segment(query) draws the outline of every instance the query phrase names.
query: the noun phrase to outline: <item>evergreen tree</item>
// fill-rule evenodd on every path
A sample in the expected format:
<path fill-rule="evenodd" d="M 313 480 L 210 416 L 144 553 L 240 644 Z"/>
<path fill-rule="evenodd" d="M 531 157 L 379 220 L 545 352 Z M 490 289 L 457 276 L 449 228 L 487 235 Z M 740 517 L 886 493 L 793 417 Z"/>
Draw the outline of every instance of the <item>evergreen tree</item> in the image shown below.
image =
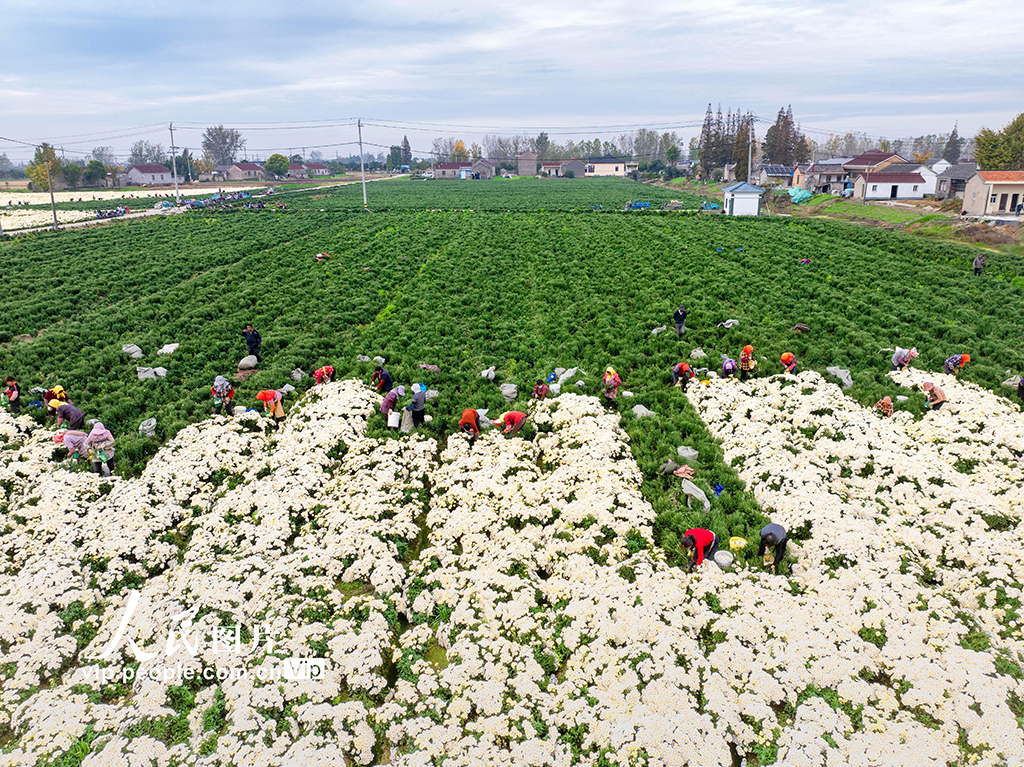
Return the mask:
<path fill-rule="evenodd" d="M 962 146 L 962 141 L 959 137 L 958 132 L 958 126 L 956 123 L 953 129 L 949 136 L 944 148 L 942 155 L 943 159 L 955 165 L 959 160 Z"/>
<path fill-rule="evenodd" d="M 1024 170 L 1024 113 L 1020 113 L 1013 121 L 997 133 L 985 127 L 975 139 L 975 158 L 981 170 Z"/>
<path fill-rule="evenodd" d="M 705 119 L 701 131 L 698 147 L 698 157 L 701 170 L 701 175 L 705 178 L 709 177 L 714 165 L 714 118 L 712 110 L 711 103 L 709 103 L 707 109 Z"/>

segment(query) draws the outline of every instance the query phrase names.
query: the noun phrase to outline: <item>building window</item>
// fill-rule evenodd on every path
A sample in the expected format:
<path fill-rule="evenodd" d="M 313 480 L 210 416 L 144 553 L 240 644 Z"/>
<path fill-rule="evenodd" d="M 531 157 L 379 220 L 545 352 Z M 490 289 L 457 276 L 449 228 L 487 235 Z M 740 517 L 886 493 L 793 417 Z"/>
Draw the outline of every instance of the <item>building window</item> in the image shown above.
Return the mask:
<path fill-rule="evenodd" d="M 619 168 L 619 166 L 615 166 L 615 172 L 618 172 Z"/>
<path fill-rule="evenodd" d="M 990 204 L 995 204 L 997 201 L 997 195 L 993 194 L 992 194 L 990 198 Z"/>
<path fill-rule="evenodd" d="M 871 191 L 875 192 L 876 190 L 877 192 L 877 185 L 872 185 Z"/>
<path fill-rule="evenodd" d="M 947 187 L 947 182 L 944 180 L 940 182 L 940 186 L 939 187 L 940 191 L 946 191 Z"/>
<path fill-rule="evenodd" d="M 918 185 L 914 185 L 913 187 L 913 191 L 916 192 L 918 191 Z"/>

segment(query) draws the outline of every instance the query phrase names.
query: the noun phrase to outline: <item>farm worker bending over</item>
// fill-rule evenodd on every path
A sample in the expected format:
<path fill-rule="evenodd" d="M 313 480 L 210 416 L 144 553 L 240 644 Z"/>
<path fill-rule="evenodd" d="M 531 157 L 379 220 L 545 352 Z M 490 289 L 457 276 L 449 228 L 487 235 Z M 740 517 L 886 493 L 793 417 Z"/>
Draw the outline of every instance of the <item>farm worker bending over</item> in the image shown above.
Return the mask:
<path fill-rule="evenodd" d="M 760 543 L 757 553 L 758 557 L 764 557 L 763 562 L 774 572 L 778 564 L 782 562 L 786 548 L 787 534 L 784 527 L 775 523 L 770 523 L 760 530 Z M 766 555 L 766 551 L 774 546 L 774 555 L 770 554 Z"/>
<path fill-rule="evenodd" d="M 474 438 L 480 435 L 479 415 L 478 411 L 474 409 L 467 409 L 463 411 L 462 416 L 458 424 L 460 431 L 469 435 Z"/>
<path fill-rule="evenodd" d="M 730 378 L 734 376 L 738 368 L 736 361 L 727 357 L 722 364 L 722 374 L 723 378 Z"/>
<path fill-rule="evenodd" d="M 688 363 L 684 361 L 675 365 L 672 370 L 672 376 L 673 386 L 679 385 L 685 393 L 689 379 L 696 377 Z"/>
<path fill-rule="evenodd" d="M 241 334 L 245 341 L 249 355 L 259 358 L 259 353 L 262 341 L 260 333 L 253 328 L 252 324 L 247 324 L 245 329 Z"/>
<path fill-rule="evenodd" d="M 524 413 L 517 411 L 508 411 L 492 422 L 496 426 L 504 426 L 504 433 L 514 437 L 521 429 L 525 423 L 527 417 Z"/>
<path fill-rule="evenodd" d="M 88 436 L 85 431 L 71 430 L 67 430 L 63 435 L 61 443 L 68 451 L 69 459 L 77 459 L 84 448 L 84 444 Z"/>
<path fill-rule="evenodd" d="M 615 370 L 610 366 L 608 366 L 602 380 L 603 394 L 608 400 L 612 400 L 616 399 L 618 390 L 621 385 L 621 379 Z"/>
<path fill-rule="evenodd" d="M 84 446 L 92 458 L 93 467 L 97 474 L 109 476 L 114 469 L 114 438 L 111 432 L 100 422 L 96 422 L 85 441 Z"/>
<path fill-rule="evenodd" d="M 233 415 L 232 403 L 234 394 L 233 388 L 225 377 L 221 376 L 216 376 L 213 386 L 211 388 L 211 393 L 213 397 L 214 409 L 214 414 L 221 414 L 223 408 L 226 406 L 226 412 L 228 416 Z"/>
<path fill-rule="evenodd" d="M 681 303 L 674 313 L 674 319 L 675 329 L 678 337 L 682 337 L 685 332 L 685 322 L 687 314 L 686 306 Z"/>
<path fill-rule="evenodd" d="M 284 393 L 280 391 L 272 390 L 264 390 L 257 393 L 257 400 L 264 402 L 264 414 L 272 414 L 277 424 L 284 420 L 285 416 L 282 404 Z"/>
<path fill-rule="evenodd" d="M 49 402 L 50 409 L 53 409 L 56 415 L 56 425 L 59 429 L 66 419 L 68 423 L 68 428 L 75 430 L 81 429 L 85 421 L 85 416 L 83 412 L 69 403 L 63 403 L 55 399 Z"/>
<path fill-rule="evenodd" d="M 20 386 L 13 377 L 7 376 L 5 379 L 6 388 L 4 392 L 8 399 L 11 412 L 14 416 L 20 414 L 21 405 L 20 394 Z"/>
<path fill-rule="evenodd" d="M 313 373 L 313 377 L 318 385 L 335 381 L 335 370 L 333 366 L 326 365 L 320 368 Z"/>
<path fill-rule="evenodd" d="M 426 388 L 425 384 L 418 383 L 412 385 L 413 393 L 411 403 L 405 408 L 412 413 L 413 424 L 414 428 L 423 424 L 425 419 Z"/>
<path fill-rule="evenodd" d="M 52 416 L 56 416 L 56 408 L 51 406 L 50 403 L 55 400 L 61 403 L 73 404 L 64 389 L 61 386 L 57 385 L 47 390 L 43 396 L 43 400 L 47 405 L 47 419 Z"/>
<path fill-rule="evenodd" d="M 387 393 L 381 405 L 380 412 L 387 418 L 392 412 L 396 408 L 399 397 L 405 396 L 405 387 L 401 385 Z"/>
<path fill-rule="evenodd" d="M 740 374 L 740 380 L 744 381 L 749 377 L 754 377 L 757 363 L 753 355 L 753 345 L 746 345 L 741 351 L 739 360 Z"/>
<path fill-rule="evenodd" d="M 916 348 L 904 349 L 897 346 L 891 359 L 893 371 L 902 370 L 909 367 L 911 360 L 917 357 L 919 353 Z"/>
<path fill-rule="evenodd" d="M 945 372 L 952 375 L 956 375 L 965 364 L 971 361 L 970 355 L 966 354 L 955 354 L 944 361 L 944 368 Z"/>
<path fill-rule="evenodd" d="M 875 404 L 874 409 L 883 416 L 891 418 L 894 412 L 894 407 L 890 397 L 886 396 L 880 400 Z"/>
<path fill-rule="evenodd" d="M 538 379 L 532 393 L 532 398 L 539 400 L 544 400 L 547 396 L 551 388 L 541 379 Z"/>
<path fill-rule="evenodd" d="M 381 366 L 377 366 L 371 379 L 371 386 L 380 393 L 388 393 L 393 387 L 393 380 L 390 374 Z"/>
<path fill-rule="evenodd" d="M 927 393 L 927 405 L 933 410 L 939 410 L 947 400 L 943 390 L 930 382 L 927 382 L 922 385 L 922 389 Z"/>
<path fill-rule="evenodd" d="M 712 559 L 718 549 L 718 539 L 714 532 L 704 529 L 691 529 L 686 531 L 681 542 L 682 547 L 691 553 L 692 557 L 687 572 L 692 572 L 695 567 L 700 565 L 707 559 Z"/>
<path fill-rule="evenodd" d="M 795 374 L 797 365 L 797 358 L 792 352 L 786 352 L 781 355 L 780 360 L 783 366 L 784 372 Z"/>

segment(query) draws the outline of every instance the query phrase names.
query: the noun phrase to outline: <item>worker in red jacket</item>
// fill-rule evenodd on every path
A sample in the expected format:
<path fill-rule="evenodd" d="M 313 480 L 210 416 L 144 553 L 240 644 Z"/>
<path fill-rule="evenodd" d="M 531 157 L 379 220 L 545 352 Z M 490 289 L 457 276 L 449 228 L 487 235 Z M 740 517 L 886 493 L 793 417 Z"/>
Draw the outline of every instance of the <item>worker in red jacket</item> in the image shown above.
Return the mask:
<path fill-rule="evenodd" d="M 689 379 L 696 377 L 687 362 L 683 361 L 676 364 L 672 370 L 672 376 L 673 386 L 679 385 L 685 393 Z"/>
<path fill-rule="evenodd" d="M 781 355 L 780 359 L 784 372 L 787 373 L 795 374 L 797 366 L 797 358 L 792 352 L 786 352 Z"/>
<path fill-rule="evenodd" d="M 510 436 L 515 436 L 525 423 L 527 417 L 526 414 L 518 411 L 510 411 L 505 413 L 493 422 L 495 426 L 500 426 L 504 425 L 504 433 Z"/>
<path fill-rule="evenodd" d="M 700 565 L 707 559 L 713 559 L 718 550 L 718 537 L 710 530 L 695 528 L 686 531 L 681 542 L 682 547 L 692 554 L 687 572 L 692 572 L 695 567 Z"/>
<path fill-rule="evenodd" d="M 473 438 L 478 437 L 480 433 L 479 418 L 479 414 L 477 410 L 469 408 L 463 411 L 462 417 L 458 423 L 459 430 L 468 434 Z"/>

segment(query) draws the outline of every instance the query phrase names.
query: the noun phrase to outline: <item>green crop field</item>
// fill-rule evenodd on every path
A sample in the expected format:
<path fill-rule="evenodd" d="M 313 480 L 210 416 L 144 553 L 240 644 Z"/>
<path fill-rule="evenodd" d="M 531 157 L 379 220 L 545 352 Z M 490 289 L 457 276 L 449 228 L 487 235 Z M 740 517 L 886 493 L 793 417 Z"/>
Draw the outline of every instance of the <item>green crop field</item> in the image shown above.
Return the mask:
<path fill-rule="evenodd" d="M 853 370 L 853 395 L 867 405 L 892 390 L 886 347 L 918 345 L 922 367 L 937 369 L 948 354 L 967 351 L 976 359 L 965 375 L 996 390 L 1007 368 L 1022 367 L 1020 289 L 1009 281 L 1021 273 L 1020 260 L 992 263 L 983 281 L 970 276 L 971 251 L 907 236 L 825 221 L 757 220 L 676 214 L 529 211 L 533 205 L 572 208 L 593 193 L 612 207 L 625 199 L 651 197 L 652 190 L 620 180 L 574 181 L 529 180 L 515 185 L 396 181 L 373 187 L 375 206 L 394 212 L 348 212 L 362 193 L 356 186 L 291 198 L 290 211 L 200 212 L 79 232 L 47 233 L 0 243 L 5 271 L 0 294 L 6 312 L 0 334 L 0 369 L 16 376 L 25 388 L 61 383 L 90 417 L 99 417 L 119 436 L 121 472 L 136 475 L 159 443 L 136 436 L 139 422 L 155 416 L 161 441 L 210 412 L 209 386 L 217 374 L 231 375 L 245 351 L 239 332 L 251 320 L 264 337 L 260 372 L 238 386 L 238 401 L 254 407 L 256 391 L 288 382 L 289 371 L 333 364 L 341 376 L 371 374 L 355 357 L 384 355 L 397 381 L 423 380 L 440 391 L 433 431 L 450 432 L 467 401 L 502 406 L 496 387 L 478 378 L 477 371 L 496 364 L 500 380 L 527 388 L 556 367 L 583 366 L 593 394 L 604 365 L 615 365 L 635 399 L 620 401 L 650 498 L 664 518 L 667 538 L 694 520 L 679 512 L 673 484 L 655 471 L 684 439 L 710 445 L 710 438 L 679 392 L 668 387 L 670 367 L 700 345 L 714 370 L 723 352 L 735 357 L 748 341 L 756 346 L 763 372 L 777 372 L 780 353 L 793 350 L 804 368 L 837 365 Z M 720 511 L 731 530 L 747 535 L 762 519 L 728 466 L 713 463 L 701 468 L 697 481 L 726 486 Z M 672 308 L 681 300 L 691 309 L 687 336 L 679 342 L 670 328 Z M 136 364 L 168 367 L 167 379 L 138 382 Z M 655 421 L 636 422 L 628 409 L 642 403 L 662 416 Z M 443 211 L 471 204 L 481 208 L 508 206 L 515 212 Z M 124 343 L 137 343 L 147 355 L 135 361 L 120 351 Z M 173 357 L 156 357 L 155 350 L 171 341 L 182 344 Z M 419 370 L 419 363 L 438 364 L 441 376 Z M 798 336 L 789 330 L 800 321 L 812 331 Z M 740 321 L 729 331 L 717 325 L 730 317 Z M 334 256 L 327 262 L 313 260 L 321 250 Z M 919 396 L 906 405 L 921 412 Z"/>
<path fill-rule="evenodd" d="M 681 200 L 693 208 L 700 207 L 700 198 L 683 192 L 640 184 L 620 178 L 606 177 L 579 179 L 545 178 L 519 178 L 505 179 L 499 177 L 489 181 L 458 181 L 399 178 L 368 184 L 368 206 L 372 211 L 451 210 L 467 210 L 495 212 L 518 211 L 537 211 L 590 212 L 592 207 L 599 207 L 603 210 L 622 210 L 628 200 L 648 201 L 654 209 L 671 200 Z M 361 184 L 354 184 L 329 191 L 312 189 L 289 195 L 289 205 L 303 206 L 303 199 L 308 200 L 311 208 L 337 211 L 361 210 L 363 204 Z"/>

